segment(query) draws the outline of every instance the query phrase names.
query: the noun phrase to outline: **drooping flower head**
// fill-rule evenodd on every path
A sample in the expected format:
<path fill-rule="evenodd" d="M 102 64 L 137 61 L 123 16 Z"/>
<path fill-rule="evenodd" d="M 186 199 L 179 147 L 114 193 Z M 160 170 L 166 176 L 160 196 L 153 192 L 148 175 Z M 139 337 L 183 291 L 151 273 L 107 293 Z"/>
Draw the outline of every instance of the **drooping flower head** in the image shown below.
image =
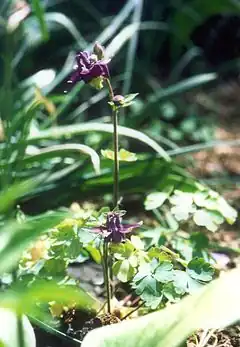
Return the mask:
<path fill-rule="evenodd" d="M 104 78 L 108 78 L 110 77 L 109 73 L 108 64 L 110 60 L 99 59 L 100 54 L 91 53 L 87 51 L 83 51 L 81 52 L 77 52 L 76 57 L 76 64 L 74 67 L 74 71 L 70 77 L 68 83 L 75 84 L 78 82 L 83 81 L 92 85 L 97 89 L 101 89 L 103 86 L 103 82 Z M 99 51 L 99 46 L 98 42 L 94 48 L 96 52 L 96 46 Z M 103 53 L 102 56 L 103 58 Z"/>
<path fill-rule="evenodd" d="M 107 213 L 106 222 L 105 224 L 99 227 L 93 229 L 93 233 L 94 232 L 101 234 L 108 241 L 116 243 L 119 243 L 125 240 L 125 235 L 126 233 L 130 233 L 133 229 L 140 227 L 142 224 L 142 222 L 137 223 L 133 224 L 122 224 L 122 215 L 126 213 L 122 211 L 118 211 L 116 212 L 111 212 Z"/>

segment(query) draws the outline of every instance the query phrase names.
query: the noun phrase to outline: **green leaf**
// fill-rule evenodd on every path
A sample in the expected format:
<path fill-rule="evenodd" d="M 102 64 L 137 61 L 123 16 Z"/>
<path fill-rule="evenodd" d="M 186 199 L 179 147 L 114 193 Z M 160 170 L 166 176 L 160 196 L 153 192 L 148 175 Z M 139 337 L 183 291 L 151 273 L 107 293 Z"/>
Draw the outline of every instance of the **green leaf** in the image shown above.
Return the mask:
<path fill-rule="evenodd" d="M 118 153 L 118 161 L 121 161 L 132 162 L 137 160 L 137 158 L 136 154 L 128 151 L 122 148 Z M 108 149 L 106 150 L 101 150 L 101 154 L 106 158 L 114 161 L 114 152 L 112 150 Z"/>
<path fill-rule="evenodd" d="M 34 240 L 41 234 L 45 232 L 59 223 L 65 216 L 66 218 L 66 213 L 48 213 L 40 216 L 31 218 L 25 222 L 21 223 L 14 221 L 6 223 L 0 230 L 0 274 L 10 271 L 15 267 L 23 252 L 30 244 Z"/>
<path fill-rule="evenodd" d="M 91 123 L 78 124 L 65 126 L 53 127 L 51 129 L 37 132 L 37 135 L 30 136 L 28 140 L 29 143 L 35 143 L 45 139 L 51 139 L 68 138 L 72 136 L 88 132 L 92 132 L 97 131 L 102 132 L 113 133 L 113 125 L 109 124 L 95 123 L 89 122 Z M 146 144 L 156 151 L 157 153 L 167 161 L 170 161 L 170 158 L 162 147 L 158 145 L 158 143 L 142 132 L 122 126 L 118 126 L 118 131 L 119 135 L 121 135 L 136 139 L 137 140 Z"/>
<path fill-rule="evenodd" d="M 80 241 L 83 245 L 83 246 L 87 246 L 90 243 L 95 240 L 97 236 L 96 233 L 95 233 L 83 228 L 80 228 L 78 232 L 79 239 Z"/>
<path fill-rule="evenodd" d="M 35 14 L 38 19 L 42 35 L 43 40 L 47 41 L 49 39 L 49 35 L 47 27 L 45 20 L 45 15 L 43 7 L 40 0 L 31 0 L 33 9 Z"/>
<path fill-rule="evenodd" d="M 155 278 L 151 275 L 146 275 L 145 277 L 138 281 L 138 277 L 135 276 L 133 280 L 134 282 L 134 288 L 136 289 L 136 293 L 139 295 L 143 293 L 145 290 L 149 291 L 153 293 L 156 293 L 157 289 L 157 282 Z"/>
<path fill-rule="evenodd" d="M 158 259 L 160 262 L 169 261 L 171 260 L 171 256 L 167 253 L 162 250 L 161 248 L 157 247 L 151 247 L 148 252 L 148 255 L 151 259 L 154 258 Z"/>
<path fill-rule="evenodd" d="M 206 205 L 207 198 L 209 194 L 207 191 L 196 191 L 198 192 L 194 193 L 193 198 L 195 204 L 200 207 L 205 207 Z"/>
<path fill-rule="evenodd" d="M 89 253 L 92 258 L 97 264 L 101 264 L 102 258 L 100 251 L 95 247 L 92 245 L 87 245 L 85 248 Z"/>
<path fill-rule="evenodd" d="M 213 278 L 214 272 L 214 268 L 202 258 L 193 258 L 188 264 L 187 271 L 189 275 L 193 278 L 201 281 L 208 282 L 212 280 Z"/>
<path fill-rule="evenodd" d="M 94 170 L 98 175 L 100 172 L 100 159 L 96 151 L 94 150 L 90 147 L 85 145 L 71 143 L 73 144 L 66 144 L 56 145 L 43 149 L 40 150 L 38 154 L 34 155 L 28 157 L 23 160 L 23 163 L 28 164 L 32 162 L 43 160 L 45 160 L 49 158 L 64 157 L 76 155 L 76 153 L 83 153 L 89 156 L 93 165 Z"/>
<path fill-rule="evenodd" d="M 3 191 L 1 191 L 0 200 L 0 211 L 1 213 L 6 211 L 11 207 L 13 206 L 17 199 L 18 199 L 24 195 L 29 191 L 30 191 L 37 186 L 36 185 L 40 183 L 40 179 L 39 181 L 36 177 L 35 180 L 29 180 L 21 182 L 11 186 L 7 189 Z"/>
<path fill-rule="evenodd" d="M 159 266 L 157 268 L 154 275 L 157 280 L 158 281 L 162 283 L 166 283 L 172 281 L 173 279 L 173 264 L 169 261 L 163 261 L 165 262 L 161 262 Z"/>
<path fill-rule="evenodd" d="M 43 275 L 48 276 L 64 276 L 65 278 L 67 266 L 67 261 L 66 261 L 62 259 L 58 259 L 54 258 L 56 259 L 50 259 L 46 260 L 43 268 L 42 269 L 40 273 Z"/>
<path fill-rule="evenodd" d="M 226 219 L 229 224 L 233 224 L 236 220 L 237 216 L 237 211 L 229 205 L 223 197 L 219 197 L 218 202 L 218 210 Z"/>
<path fill-rule="evenodd" d="M 111 248 L 111 253 L 113 253 L 115 258 L 118 259 L 128 259 L 133 253 L 135 249 L 133 244 L 128 240 L 127 239 L 125 243 L 116 244 L 112 244 L 110 250 Z"/>
<path fill-rule="evenodd" d="M 170 283 L 165 283 L 162 288 L 162 294 L 171 302 L 178 302 L 182 297 L 182 293 L 180 292 L 179 294 L 179 292 L 172 282 L 168 282 Z"/>
<path fill-rule="evenodd" d="M 82 343 L 82 347 L 120 347 L 124 346 L 133 347 L 141 346 L 156 347 L 176 347 L 180 345 L 194 332 L 199 329 L 217 329 L 222 328 L 240 319 L 239 305 L 240 307 L 240 295 L 239 286 L 240 270 L 236 269 L 231 271 L 195 293 L 194 295 L 186 297 L 178 303 L 157 312 L 132 320 L 94 330 L 88 333 Z"/>
<path fill-rule="evenodd" d="M 183 192 L 179 190 L 174 190 L 174 195 L 170 197 L 170 203 L 174 205 L 171 209 L 171 212 L 177 220 L 178 221 L 187 220 L 194 211 L 195 213 L 196 208 L 193 203 L 193 194 L 191 193 Z"/>
<path fill-rule="evenodd" d="M 132 235 L 130 241 L 131 239 L 131 244 L 133 245 L 135 249 L 139 250 L 143 250 L 144 248 L 144 243 L 139 236 Z"/>
<path fill-rule="evenodd" d="M 219 225 L 223 223 L 224 222 L 224 218 L 218 212 L 214 211 L 209 211 L 205 209 L 201 209 L 203 210 L 199 210 L 194 213 L 193 219 L 196 224 L 200 226 L 204 226 L 209 230 L 213 232 L 214 232 L 218 229 Z"/>
<path fill-rule="evenodd" d="M 174 270 L 174 272 L 173 283 L 176 291 L 180 294 L 188 293 L 192 294 L 193 293 L 197 290 L 202 287 L 202 284 L 201 284 L 192 278 L 190 276 L 187 272 L 180 270 Z"/>
<path fill-rule="evenodd" d="M 135 93 L 133 94 L 128 94 L 124 96 L 124 101 L 125 103 L 129 103 L 133 101 L 136 97 L 138 94 L 139 96 L 139 93 Z"/>
<path fill-rule="evenodd" d="M 56 301 L 62 303 L 69 304 L 69 302 L 76 302 L 77 306 L 87 310 L 95 309 L 99 306 L 97 300 L 96 300 L 79 287 L 69 285 L 65 286 L 60 285 L 53 281 L 35 280 L 33 284 L 30 286 L 23 285 L 19 283 L 12 287 L 12 289 L 4 292 L 0 293 L 0 307 L 12 309 L 18 313 L 33 314 L 39 310 L 36 303 L 47 303 L 51 301 Z"/>
<path fill-rule="evenodd" d="M 129 257 L 128 260 L 130 264 L 133 268 L 136 268 L 138 265 L 138 257 L 135 255 L 133 255 Z"/>
<path fill-rule="evenodd" d="M 153 310 L 155 310 L 160 304 L 162 300 L 163 296 L 162 294 L 155 295 L 151 292 L 147 290 L 145 290 L 141 295 L 141 299 L 145 302 L 145 306 L 149 307 Z"/>
<path fill-rule="evenodd" d="M 113 264 L 113 271 L 114 275 L 116 275 L 119 280 L 124 283 L 130 281 L 133 277 L 135 273 L 135 269 L 134 268 L 127 259 L 123 259 L 125 260 L 119 260 Z"/>
<path fill-rule="evenodd" d="M 148 194 L 144 202 L 145 209 L 148 210 L 152 210 L 162 206 L 163 204 L 170 195 L 171 191 L 172 191 L 173 187 L 166 187 L 163 192 L 155 192 Z"/>

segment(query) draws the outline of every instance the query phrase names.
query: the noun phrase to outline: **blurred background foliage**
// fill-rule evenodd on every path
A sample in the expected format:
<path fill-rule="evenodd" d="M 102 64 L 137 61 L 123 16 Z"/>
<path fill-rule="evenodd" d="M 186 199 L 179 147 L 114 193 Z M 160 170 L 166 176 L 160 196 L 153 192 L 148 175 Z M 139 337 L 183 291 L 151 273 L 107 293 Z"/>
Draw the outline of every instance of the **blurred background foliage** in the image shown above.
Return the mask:
<path fill-rule="evenodd" d="M 175 164 L 158 158 L 149 147 L 161 146 L 160 154 L 180 157 L 181 165 L 186 165 L 194 170 L 196 162 L 186 154 L 224 144 L 216 141 L 216 130 L 222 119 L 222 107 L 214 97 L 214 93 L 219 86 L 235 86 L 238 76 L 238 55 L 240 46 L 238 32 L 240 3 L 236 0 L 193 0 L 149 1 L 137 0 L 123 1 L 32 0 L 28 2 L 21 0 L 2 0 L 0 7 L 1 85 L 0 97 L 1 109 L 1 188 L 20 180 L 44 174 L 40 186 L 25 194 L 25 207 L 28 212 L 34 213 L 69 203 L 74 200 L 91 199 L 111 193 L 111 162 L 101 158 L 101 175 L 98 174 L 100 150 L 111 146 L 111 132 L 104 124 L 111 121 L 106 90 L 96 91 L 80 83 L 69 91 L 66 82 L 74 64 L 74 55 L 77 50 L 91 49 L 96 40 L 104 45 L 108 56 L 112 57 L 110 67 L 114 89 L 117 94 L 139 93 L 136 102 L 120 116 L 120 125 L 131 129 L 121 128 L 120 146 L 137 153 L 139 158 L 138 162 L 122 164 L 121 188 L 123 193 L 141 194 L 164 185 L 164 177 L 171 175 L 178 182 L 190 176 Z M 239 139 L 229 137 L 224 145 L 239 146 Z M 148 138 L 135 133 L 130 130 L 141 130 Z M 228 178 L 228 174 L 224 170 L 219 175 Z M 232 115 L 227 114 L 227 123 Z M 146 171 L 150 179 L 146 181 Z"/>

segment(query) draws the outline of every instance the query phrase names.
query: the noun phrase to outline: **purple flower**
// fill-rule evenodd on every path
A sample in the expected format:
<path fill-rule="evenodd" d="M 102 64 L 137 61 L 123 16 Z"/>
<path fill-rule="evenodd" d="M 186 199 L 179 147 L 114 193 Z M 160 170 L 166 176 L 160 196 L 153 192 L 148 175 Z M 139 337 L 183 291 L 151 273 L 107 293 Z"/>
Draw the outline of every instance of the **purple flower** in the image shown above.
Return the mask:
<path fill-rule="evenodd" d="M 84 52 L 78 52 L 76 55 L 76 66 L 74 67 L 74 71 L 70 77 L 69 83 L 75 84 L 80 81 L 85 81 L 83 82 L 88 83 L 94 79 L 99 77 L 108 78 L 109 78 L 109 73 L 108 66 L 109 60 L 98 60 L 96 54 L 91 54 L 86 51 L 82 51 Z"/>
<path fill-rule="evenodd" d="M 108 241 L 114 242 L 115 243 L 119 243 L 125 240 L 125 234 L 130 232 L 134 229 L 142 225 L 142 222 L 137 223 L 133 224 L 122 224 L 122 217 L 121 219 L 122 213 L 120 212 L 108 212 L 107 217 L 105 225 L 95 228 L 91 231 L 104 235 L 102 236 Z"/>

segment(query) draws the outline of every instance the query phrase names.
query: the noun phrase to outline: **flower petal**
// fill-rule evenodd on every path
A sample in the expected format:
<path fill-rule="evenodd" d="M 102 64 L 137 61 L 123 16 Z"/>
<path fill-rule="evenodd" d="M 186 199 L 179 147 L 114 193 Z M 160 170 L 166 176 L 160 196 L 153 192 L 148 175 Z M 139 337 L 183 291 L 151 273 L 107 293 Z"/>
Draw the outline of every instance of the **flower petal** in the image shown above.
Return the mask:
<path fill-rule="evenodd" d="M 76 60 L 79 68 L 80 69 L 85 67 L 88 68 L 92 65 L 91 64 L 89 57 L 90 59 L 90 53 L 86 51 L 82 51 L 84 52 L 78 52 L 76 56 Z"/>
<path fill-rule="evenodd" d="M 74 71 L 70 77 L 70 79 L 66 82 L 68 83 L 75 84 L 80 81 L 82 80 L 81 74 L 80 76 L 78 69 L 77 71 Z"/>
<path fill-rule="evenodd" d="M 139 227 L 144 223 L 140 222 L 139 223 L 131 224 L 123 224 L 122 223 L 120 232 L 123 233 L 127 233 L 131 232 L 134 229 Z"/>

